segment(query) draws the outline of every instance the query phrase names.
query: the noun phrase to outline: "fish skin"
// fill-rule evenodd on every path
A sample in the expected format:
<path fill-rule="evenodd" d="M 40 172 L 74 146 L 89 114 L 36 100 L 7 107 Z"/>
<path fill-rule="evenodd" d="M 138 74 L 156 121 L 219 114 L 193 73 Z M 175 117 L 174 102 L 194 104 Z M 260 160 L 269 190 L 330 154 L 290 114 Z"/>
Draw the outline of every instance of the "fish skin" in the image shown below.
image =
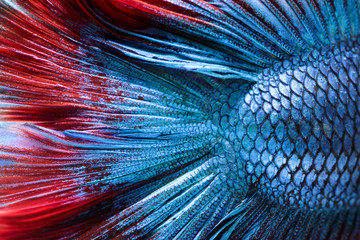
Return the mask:
<path fill-rule="evenodd" d="M 90 239 L 360 239 L 360 78 L 359 1 L 203 1 L 199 0 L 183 1 L 122 0 L 114 1 L 50 1 L 0 1 L 0 41 L 5 47 L 0 48 L 0 117 L 0 133 L 6 140 L 0 140 L 0 161 L 0 239 L 65 239 L 69 238 Z"/>
<path fill-rule="evenodd" d="M 256 83 L 247 87 L 248 91 L 232 91 L 225 100 L 216 118 L 213 122 L 224 140 L 219 148 L 218 153 L 223 154 L 225 159 L 231 159 L 230 154 L 237 162 L 227 161 L 232 173 L 227 173 L 227 179 L 233 179 L 229 186 L 239 192 L 238 197 L 248 199 L 242 192 L 257 192 L 249 202 L 255 205 L 254 209 L 259 210 L 258 215 L 247 217 L 262 226 L 257 232 L 247 232 L 246 225 L 249 220 L 239 221 L 234 229 L 225 229 L 225 225 L 235 214 L 227 216 L 211 235 L 210 239 L 343 239 L 359 239 L 358 231 L 355 225 L 357 211 L 359 204 L 359 188 L 360 174 L 358 165 L 360 149 L 359 58 L 359 37 L 314 51 L 304 56 L 291 58 L 264 70 L 259 76 Z M 315 226 L 318 220 L 325 230 L 314 235 L 308 228 L 304 234 L 284 233 L 284 229 L 270 233 L 265 228 L 274 227 L 278 221 L 287 221 L 286 226 L 304 221 L 310 221 L 307 228 Z M 329 228 L 339 225 L 345 215 L 351 216 L 349 226 L 337 229 L 331 234 Z M 248 206 L 240 206 L 235 211 L 241 218 L 249 214 Z M 240 101 L 230 101 L 236 96 Z M 313 217 L 309 216 L 308 210 L 313 213 Z M 286 210 L 278 206 L 288 206 Z M 268 203 L 271 210 L 265 209 Z M 331 219 L 338 219 L 337 224 Z M 281 220 L 274 218 L 278 215 Z M 263 216 L 264 222 L 260 220 Z"/>
<path fill-rule="evenodd" d="M 329 48 L 314 51 L 304 58 L 293 58 L 269 69 L 265 69 L 258 77 L 258 81 L 241 97 L 241 101 L 237 103 L 231 108 L 228 101 L 223 105 L 220 116 L 219 128 L 223 117 L 235 120 L 233 126 L 229 130 L 230 122 L 226 123 L 221 134 L 231 144 L 237 163 L 236 172 L 241 172 L 240 179 L 245 176 L 246 185 L 268 195 L 277 203 L 314 209 L 329 208 L 349 208 L 359 206 L 359 177 L 358 162 L 360 151 L 360 135 L 359 68 L 359 55 L 358 38 Z"/>

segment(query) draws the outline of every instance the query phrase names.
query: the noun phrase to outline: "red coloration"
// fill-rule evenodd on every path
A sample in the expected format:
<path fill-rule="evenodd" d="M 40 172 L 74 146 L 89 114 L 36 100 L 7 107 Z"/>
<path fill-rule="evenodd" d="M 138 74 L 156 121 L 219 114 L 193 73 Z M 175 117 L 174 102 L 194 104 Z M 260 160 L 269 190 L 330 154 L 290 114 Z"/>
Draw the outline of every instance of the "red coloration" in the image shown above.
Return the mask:
<path fill-rule="evenodd" d="M 95 217 L 99 205 L 117 196 L 119 192 L 114 186 L 101 180 L 109 176 L 109 169 L 115 159 L 96 157 L 96 161 L 86 155 L 86 151 L 73 145 L 83 145 L 94 143 L 94 141 L 68 137 L 57 131 L 72 130 L 94 131 L 92 136 L 100 136 L 104 139 L 113 137 L 96 133 L 96 129 L 102 127 L 103 122 L 118 122 L 123 112 L 105 108 L 107 103 L 121 103 L 127 94 L 120 91 L 109 92 L 108 87 L 116 82 L 90 68 L 95 66 L 101 69 L 104 65 L 86 52 L 87 46 L 82 38 L 83 32 L 95 25 L 79 11 L 80 4 L 76 1 L 44 1 L 32 0 L 21 6 L 42 20 L 35 20 L 30 15 L 4 10 L 6 14 L 0 14 L 0 61 L 1 86 L 11 90 L 2 95 L 2 101 L 8 104 L 1 107 L 0 120 L 15 124 L 9 130 L 12 140 L 0 141 L 0 159 L 10 161 L 9 165 L 1 166 L 0 191 L 0 239 L 25 239 L 31 236 L 43 239 L 50 239 L 75 236 L 106 218 L 106 214 Z M 24 123 L 45 127 L 50 130 L 38 129 Z M 108 116 L 108 112 L 115 113 L 113 117 Z M 59 139 L 58 141 L 51 140 L 48 136 Z M 111 209 L 106 211 L 111 215 Z M 4 6 L 0 5 L 1 12 Z M 102 105 L 96 104 L 102 101 Z"/>
<path fill-rule="evenodd" d="M 41 236 L 41 231 L 63 224 L 69 228 L 71 235 L 90 227 L 84 223 L 91 221 L 93 223 L 101 219 L 88 219 L 86 214 L 74 222 L 70 220 L 107 199 L 114 197 L 117 193 L 113 187 L 107 183 L 91 184 L 85 184 L 94 181 L 99 181 L 108 175 L 107 167 L 96 165 L 80 156 L 78 149 L 52 141 L 38 133 L 25 128 L 17 138 L 16 142 L 21 141 L 31 140 L 31 145 L 1 146 L 2 151 L 9 151 L 18 153 L 13 155 L 6 154 L 0 158 L 17 162 L 18 166 L 11 165 L 2 167 L 0 195 L 0 205 L 6 204 L 0 208 L 0 239 L 21 239 L 27 236 Z M 68 234 L 67 232 L 59 232 L 53 229 L 49 235 L 48 234 L 41 239 L 49 239 Z M 21 132 L 20 128 L 15 132 Z M 104 162 L 109 161 L 103 158 Z"/>
<path fill-rule="evenodd" d="M 71 7 L 69 0 L 66 4 L 61 3 L 62 8 L 69 7 L 60 13 L 66 16 L 57 16 L 57 19 L 66 19 L 68 22 L 61 22 L 63 31 L 75 39 L 72 40 L 51 27 L 32 20 L 29 16 L 19 14 L 10 18 L 1 17 L 2 25 L 9 29 L 0 35 L 0 41 L 5 46 L 0 48 L 0 54 L 4 60 L 2 64 L 2 86 L 12 89 L 11 94 L 6 101 L 9 103 L 18 104 L 23 102 L 25 106 L 17 106 L 3 107 L 1 120 L 34 123 L 41 126 L 56 130 L 74 129 L 81 130 L 91 129 L 99 125 L 100 120 L 113 121 L 118 122 L 123 112 L 99 106 L 100 101 L 104 107 L 108 103 L 114 103 L 121 104 L 128 94 L 119 90 L 109 92 L 109 86 L 120 85 L 113 79 L 107 79 L 105 75 L 88 68 L 85 62 L 92 60 L 91 64 L 103 68 L 102 63 L 86 53 L 86 46 L 78 43 L 82 37 L 75 26 L 85 21 L 75 8 L 76 0 Z M 29 11 L 35 9 L 34 14 L 41 10 L 39 17 L 50 20 L 45 14 L 53 15 L 52 9 L 48 5 L 52 1 L 29 1 L 26 6 Z M 118 115 L 113 118 L 109 118 L 106 113 L 110 112 Z M 89 22 L 81 28 L 91 27 L 93 25 Z M 77 69 L 81 65 L 84 69 Z M 77 16 L 79 20 L 73 17 Z"/>
<path fill-rule="evenodd" d="M 180 21 L 185 25 L 189 22 L 209 26 L 205 17 L 196 19 L 198 13 L 176 8 L 165 1 L 102 1 L 91 1 L 69 0 L 65 1 L 49 0 L 31 0 L 19 3 L 28 13 L 14 12 L 0 4 L 0 10 L 7 14 L 0 14 L 0 25 L 1 87 L 8 89 L 7 93 L 1 96 L 4 104 L 0 106 L 0 119 L 10 124 L 9 131 L 12 139 L 4 143 L 0 141 L 0 159 L 8 160 L 11 164 L 1 167 L 0 190 L 0 239 L 23 239 L 33 235 L 43 239 L 65 238 L 74 237 L 87 231 L 91 234 L 98 230 L 90 231 L 93 226 L 103 226 L 107 219 L 126 206 L 118 198 L 124 193 L 148 184 L 148 182 L 126 183 L 111 185 L 111 169 L 118 160 L 110 157 L 110 150 L 106 153 L 88 150 L 93 146 L 103 146 L 107 140 L 127 141 L 117 137 L 111 132 L 119 122 L 133 120 L 135 127 L 145 118 L 140 114 L 131 116 L 131 108 L 125 111 L 122 105 L 130 105 L 130 101 L 146 100 L 146 93 L 143 95 L 127 91 L 128 86 L 114 76 L 108 78 L 102 59 L 88 52 L 98 52 L 97 41 L 86 42 L 94 36 L 100 36 L 109 30 L 91 11 L 118 27 L 138 30 L 159 24 L 160 18 L 165 18 L 176 24 Z M 84 136 L 91 135 L 92 138 L 70 137 L 63 132 L 68 130 L 79 132 Z M 164 173 L 149 181 L 157 181 L 168 174 Z M 113 209 L 112 200 L 120 201 Z"/>
<path fill-rule="evenodd" d="M 90 6 L 93 6 L 94 9 L 101 14 L 102 18 L 108 20 L 117 27 L 119 27 L 133 30 L 146 28 L 157 24 L 162 19 L 168 19 L 168 21 L 178 24 L 181 23 L 185 25 L 190 24 L 200 24 L 209 27 L 212 25 L 208 23 L 209 19 L 205 16 L 198 12 L 190 10 L 186 8 L 181 8 L 177 5 L 165 0 L 109 0 L 105 2 L 97 0 L 88 0 Z M 218 11 L 220 10 L 205 1 L 200 2 L 207 7 L 211 11 Z"/>
<path fill-rule="evenodd" d="M 135 11 L 127 6 L 127 5 L 110 0 L 105 2 L 100 0 L 92 0 L 90 4 L 91 4 L 97 13 L 100 14 L 102 19 L 108 19 L 115 24 L 130 29 L 141 29 L 146 28 L 150 26 L 150 24 L 145 24 L 143 20 L 141 15 L 137 15 Z"/>
<path fill-rule="evenodd" d="M 69 224 L 68 220 L 75 216 L 100 203 L 111 197 L 114 193 L 105 194 L 101 193 L 100 189 L 91 189 L 88 187 L 81 190 L 89 193 L 84 196 L 75 196 L 78 194 L 82 194 L 81 192 L 72 190 L 73 191 L 64 191 L 61 197 L 56 194 L 41 197 L 32 199 L 28 199 L 2 209 L 0 209 L 0 239 L 20 239 L 30 235 L 37 236 L 42 235 L 39 233 L 48 227 L 55 226 L 58 224 Z M 53 235 L 46 235 L 46 239 L 57 238 L 67 232 L 54 232 Z M 77 232 L 77 225 L 67 226 L 72 231 L 69 231 L 73 234 Z M 86 228 L 90 228 L 90 226 L 81 226 Z M 64 186 L 58 185 L 58 187 L 66 187 Z M 85 224 L 78 223 L 78 225 L 83 225 Z M 87 219 L 83 219 L 85 222 Z"/>
<path fill-rule="evenodd" d="M 14 122 L 24 122 L 36 124 L 41 126 L 60 131 L 73 128 L 80 128 L 82 123 L 79 119 L 82 114 L 85 110 L 80 107 L 76 107 L 75 105 L 63 106 L 56 106 L 36 105 L 30 108 L 28 107 L 19 107 L 11 110 L 7 113 L 5 112 L 6 116 L 2 118 L 3 121 Z"/>

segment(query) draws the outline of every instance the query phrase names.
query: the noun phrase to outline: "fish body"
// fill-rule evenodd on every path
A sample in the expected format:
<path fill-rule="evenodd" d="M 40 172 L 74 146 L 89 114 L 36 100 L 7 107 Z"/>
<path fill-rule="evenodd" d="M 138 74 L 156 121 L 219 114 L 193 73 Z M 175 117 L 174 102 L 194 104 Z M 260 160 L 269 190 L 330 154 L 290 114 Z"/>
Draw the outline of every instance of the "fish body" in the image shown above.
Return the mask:
<path fill-rule="evenodd" d="M 343 207 L 357 206 L 359 200 L 357 194 L 359 190 L 359 172 L 357 167 L 359 156 L 360 137 L 359 132 L 359 80 L 358 76 L 359 54 L 357 39 L 347 42 L 343 42 L 328 49 L 315 50 L 306 56 L 293 58 L 264 71 L 258 76 L 258 80 L 232 109 L 235 116 L 228 116 L 233 120 L 233 126 L 227 134 L 227 139 L 234 148 L 240 178 L 245 178 L 247 185 L 255 187 L 268 194 L 280 204 L 298 205 L 310 208 Z M 227 104 L 224 108 L 231 108 Z M 226 125 L 231 126 L 230 122 Z"/>
<path fill-rule="evenodd" d="M 358 1 L 293 0 L 289 1 L 155 0 L 32 1 L 0 1 L 0 173 L 0 238 L 5 239 L 326 239 L 360 239 L 360 5 Z"/>

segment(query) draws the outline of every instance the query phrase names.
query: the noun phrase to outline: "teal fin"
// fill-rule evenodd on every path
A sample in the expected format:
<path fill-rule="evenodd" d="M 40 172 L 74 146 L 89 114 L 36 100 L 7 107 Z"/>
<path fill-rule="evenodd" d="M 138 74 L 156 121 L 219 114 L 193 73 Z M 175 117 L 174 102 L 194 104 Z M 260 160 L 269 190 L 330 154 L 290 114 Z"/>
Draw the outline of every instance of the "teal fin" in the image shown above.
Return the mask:
<path fill-rule="evenodd" d="M 101 44 L 116 54 L 124 55 L 131 61 L 150 69 L 159 67 L 186 71 L 230 81 L 237 79 L 256 81 L 257 74 L 266 68 L 294 56 L 300 56 L 316 49 L 358 36 L 360 27 L 360 3 L 355 0 L 345 0 L 328 1 L 324 0 L 304 1 L 291 0 L 287 1 L 255 1 L 251 0 L 237 1 L 232 0 L 228 1 L 217 0 L 205 1 L 196 0 L 192 1 L 164 1 L 164 3 L 143 1 L 127 2 L 117 9 L 120 13 L 128 11 L 135 12 L 129 17 L 134 21 L 141 21 L 145 25 L 128 27 L 125 22 L 115 21 L 99 15 L 102 23 L 121 38 L 97 39 Z M 145 9 L 147 14 L 138 16 Z"/>
<path fill-rule="evenodd" d="M 206 238 L 210 240 L 243 239 L 273 239 L 300 240 L 353 239 L 358 239 L 360 236 L 360 210 L 355 208 L 351 209 L 311 209 L 295 207 L 291 207 L 284 205 L 280 205 L 270 201 L 265 197 L 258 194 L 254 194 L 246 198 L 230 213 L 225 217 L 221 221 Z"/>
<path fill-rule="evenodd" d="M 229 106 L 234 107 L 246 87 L 230 98 L 233 83 L 237 89 L 257 81 L 258 74 L 268 67 L 292 57 L 307 54 L 311 50 L 359 35 L 359 1 L 347 0 L 271 1 L 235 0 L 223 1 L 217 0 L 155 1 L 170 3 L 160 7 L 145 1 L 127 1 L 129 9 L 139 12 L 146 2 L 147 12 L 143 19 L 145 28 L 131 29 L 103 18 L 85 18 L 92 6 L 85 6 L 89 1 L 68 0 L 57 6 L 53 0 L 18 2 L 15 8 L 6 1 L 0 1 L 0 132 L 7 140 L 0 139 L 0 239 L 13 234 L 14 238 L 25 239 L 30 236 L 47 237 L 105 239 L 115 237 L 123 239 L 202 239 L 207 236 L 211 239 L 329 239 L 343 236 L 352 239 L 359 238 L 360 223 L 358 210 L 311 210 L 276 205 L 260 195 L 249 195 L 247 186 L 231 154 L 232 148 L 223 138 L 221 123 L 228 124 L 226 117 L 220 118 L 220 112 L 228 116 Z M 81 16 L 81 20 L 74 25 L 70 16 Z"/>

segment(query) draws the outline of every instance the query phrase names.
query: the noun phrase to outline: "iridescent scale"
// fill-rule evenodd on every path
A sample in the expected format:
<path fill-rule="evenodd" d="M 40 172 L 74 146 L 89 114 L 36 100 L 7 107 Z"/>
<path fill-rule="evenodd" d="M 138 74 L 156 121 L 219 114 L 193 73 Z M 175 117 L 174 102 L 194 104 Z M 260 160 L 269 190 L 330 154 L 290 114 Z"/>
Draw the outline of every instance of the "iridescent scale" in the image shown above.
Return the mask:
<path fill-rule="evenodd" d="M 232 128 L 236 135 L 227 138 L 236 147 L 238 168 L 247 170 L 239 176 L 246 177 L 246 183 L 250 186 L 272 196 L 272 199 L 282 204 L 304 206 L 308 208 L 345 207 L 351 207 L 360 206 L 360 198 L 357 194 L 360 190 L 360 170 L 359 165 L 360 147 L 360 83 L 359 79 L 360 51 L 358 39 L 342 43 L 338 45 L 313 51 L 309 54 L 291 59 L 264 71 L 259 77 L 259 81 L 253 86 L 236 107 L 239 120 L 236 126 Z"/>
<path fill-rule="evenodd" d="M 73 0 L 0 0 L 0 239 L 167 239 L 252 239 L 291 240 L 360 239 L 360 0 Z"/>

